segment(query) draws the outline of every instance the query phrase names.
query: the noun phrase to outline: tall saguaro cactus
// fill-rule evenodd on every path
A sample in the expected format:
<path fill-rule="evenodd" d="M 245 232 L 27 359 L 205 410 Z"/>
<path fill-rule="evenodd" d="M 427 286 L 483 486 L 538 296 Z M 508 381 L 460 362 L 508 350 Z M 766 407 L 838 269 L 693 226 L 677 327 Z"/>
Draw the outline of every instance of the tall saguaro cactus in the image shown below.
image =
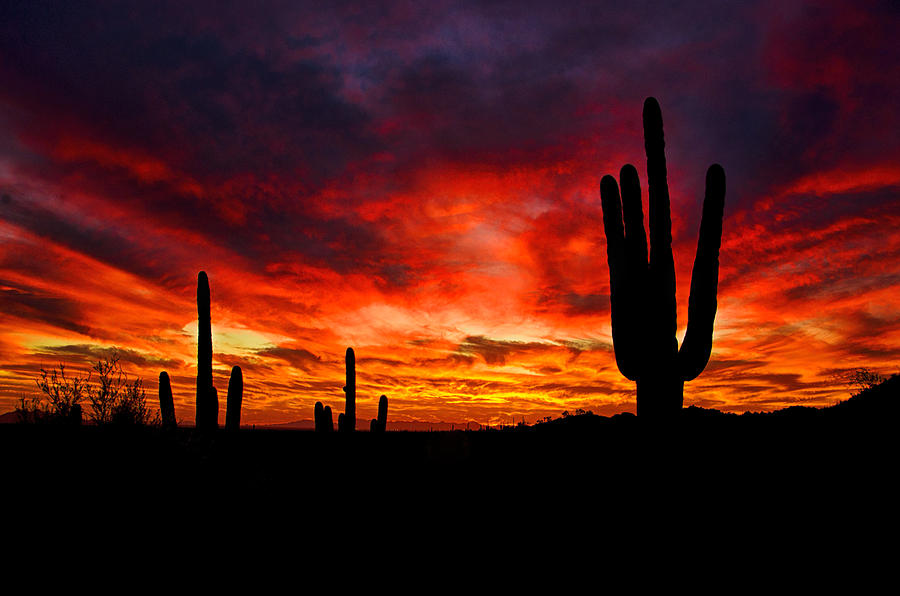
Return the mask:
<path fill-rule="evenodd" d="M 227 430 L 238 430 L 240 426 L 241 411 L 243 392 L 243 382 L 242 371 L 239 366 L 234 366 L 232 370 L 228 386 L 226 406 L 226 417 L 225 426 Z"/>
<path fill-rule="evenodd" d="M 661 111 L 657 100 L 651 97 L 644 102 L 643 121 L 649 192 L 649 262 L 647 240 L 644 228 L 639 177 L 634 166 L 627 164 L 620 171 L 621 196 L 615 178 L 608 175 L 601 180 L 601 198 L 609 264 L 612 331 L 617 366 L 625 377 L 637 383 L 637 415 L 649 417 L 671 417 L 679 412 L 683 404 L 683 383 L 697 377 L 705 367 L 711 354 L 713 326 L 717 307 L 717 288 L 725 189 L 725 171 L 718 163 L 710 166 L 706 175 L 706 188 L 697 251 L 693 267 L 689 302 L 687 330 L 680 350 L 675 335 L 677 329 L 674 262 L 672 250 L 671 220 Z"/>
<path fill-rule="evenodd" d="M 356 383 L 355 354 L 352 348 L 347 347 L 345 358 L 346 372 L 346 383 L 343 389 L 346 395 L 345 410 L 342 419 L 339 415 L 339 424 L 340 430 L 351 432 L 355 430 L 356 424 Z"/>
<path fill-rule="evenodd" d="M 163 428 L 169 429 L 173 429 L 177 427 L 175 415 L 173 396 L 169 377 L 166 371 L 162 371 L 159 376 L 159 397 L 161 421 Z"/>
<path fill-rule="evenodd" d="M 210 304 L 210 291 L 208 278 L 206 273 L 202 271 L 198 274 L 197 297 L 198 319 L 198 366 L 196 390 L 196 410 L 195 423 L 197 429 L 206 430 L 217 428 L 218 406 L 217 392 L 214 390 L 212 378 L 212 350 Z"/>

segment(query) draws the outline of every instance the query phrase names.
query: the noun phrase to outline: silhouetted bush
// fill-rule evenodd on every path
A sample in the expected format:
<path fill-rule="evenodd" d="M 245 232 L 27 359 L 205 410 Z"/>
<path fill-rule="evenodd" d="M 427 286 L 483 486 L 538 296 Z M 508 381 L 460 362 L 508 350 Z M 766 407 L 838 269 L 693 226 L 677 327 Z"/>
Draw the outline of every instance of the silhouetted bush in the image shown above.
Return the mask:
<path fill-rule="evenodd" d="M 35 381 L 41 392 L 40 396 L 22 397 L 16 411 L 21 422 L 62 422 L 76 424 L 80 424 L 82 420 L 82 409 L 81 402 L 90 394 L 91 388 L 89 383 L 90 373 L 87 378 L 76 376 L 67 375 L 65 363 L 60 363 L 58 367 L 50 370 L 40 368 L 40 377 Z"/>
<path fill-rule="evenodd" d="M 867 390 L 882 384 L 887 378 L 870 369 L 865 367 L 861 367 L 852 370 L 835 373 L 831 379 L 836 383 L 841 384 L 846 386 L 850 392 L 851 396 L 855 396 Z"/>
<path fill-rule="evenodd" d="M 131 380 L 122 368 L 119 354 L 115 352 L 94 364 L 93 371 L 97 377 L 97 388 L 89 385 L 88 398 L 91 404 L 91 419 L 95 424 L 143 425 L 159 423 L 159 414 L 148 407 L 142 379 L 138 378 Z"/>
<path fill-rule="evenodd" d="M 60 363 L 57 368 L 50 370 L 42 369 L 36 383 L 41 392 L 41 396 L 22 399 L 17 410 L 22 422 L 62 422 L 77 424 L 82 422 L 82 401 L 90 404 L 90 421 L 95 424 L 142 425 L 159 424 L 159 413 L 149 408 L 146 402 L 146 395 L 141 378 L 130 379 L 121 366 L 119 354 L 114 350 L 110 355 L 96 363 L 86 376 L 66 374 L 66 364 Z"/>

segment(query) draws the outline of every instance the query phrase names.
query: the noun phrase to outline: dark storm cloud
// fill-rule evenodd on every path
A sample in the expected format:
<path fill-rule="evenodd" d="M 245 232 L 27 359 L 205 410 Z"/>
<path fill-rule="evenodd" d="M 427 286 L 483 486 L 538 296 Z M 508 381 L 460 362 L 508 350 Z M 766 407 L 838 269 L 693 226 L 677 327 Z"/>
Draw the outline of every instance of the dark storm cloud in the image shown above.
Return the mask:
<path fill-rule="evenodd" d="M 31 168 L 48 181 L 78 177 L 81 189 L 132 208 L 136 217 L 154 225 L 188 229 L 211 237 L 249 259 L 266 261 L 288 250 L 343 272 L 365 266 L 363 261 L 345 256 L 350 245 L 377 257 L 382 243 L 376 230 L 350 216 L 324 216 L 306 204 L 316 189 L 341 172 L 346 165 L 378 148 L 367 131 L 369 119 L 363 110 L 339 97 L 340 73 L 323 62 L 284 59 L 277 50 L 271 53 L 230 45 L 187 15 L 169 14 L 144 5 L 94 7 L 89 4 L 8 4 L 0 49 L 6 58 L 0 68 L 6 84 L 0 94 L 6 102 L 18 106 L 21 119 L 13 124 L 23 132 L 23 139 L 44 163 Z M 64 222 L 52 214 L 23 214 L 15 222 L 42 235 L 49 232 L 118 267 L 126 256 L 103 245 L 129 246 L 121 234 L 104 230 L 91 231 L 89 241 L 77 224 Z M 140 179 L 141 160 L 149 155 L 163 172 L 156 179 Z M 71 158 L 61 162 L 57 155 L 59 143 L 76 134 Z M 80 145 L 86 137 L 91 145 L 85 150 Z M 387 283 L 403 281 L 390 275 Z"/>
<path fill-rule="evenodd" d="M 84 316 L 80 305 L 70 299 L 48 294 L 37 289 L 15 284 L 15 282 L 0 280 L 0 311 L 6 315 L 28 320 L 34 320 L 41 321 L 49 325 L 86 335 L 91 335 L 91 329 L 83 324 Z"/>
<path fill-rule="evenodd" d="M 107 222 L 92 218 L 92 222 L 82 221 L 26 198 L 11 197 L 0 205 L 0 219 L 29 231 L 44 240 L 56 243 L 127 272 L 156 279 L 165 277 L 168 264 L 159 263 L 132 241 L 129 234 L 134 230 L 121 230 Z M 21 264 L 31 261 L 29 255 L 19 255 L 16 260 Z M 53 267 L 47 267 L 47 273 L 53 273 Z"/>
<path fill-rule="evenodd" d="M 134 350 L 124 348 L 106 347 L 88 344 L 72 344 L 57 346 L 39 346 L 35 352 L 35 356 L 51 356 L 55 358 L 67 358 L 74 357 L 82 361 L 92 363 L 115 356 L 119 357 L 122 363 L 129 363 L 138 367 L 171 368 L 178 367 L 185 364 L 181 361 L 162 357 L 156 357 L 142 354 Z"/>
<path fill-rule="evenodd" d="M 322 358 L 303 348 L 295 348 L 280 346 L 258 350 L 255 356 L 264 357 L 273 357 L 278 358 L 287 362 L 292 366 L 304 370 L 308 370 L 312 367 L 322 364 Z"/>
<path fill-rule="evenodd" d="M 194 175 L 215 178 L 239 172 L 270 173 L 297 172 L 316 178 L 336 173 L 349 160 L 373 147 L 365 132 L 367 117 L 362 111 L 339 97 L 340 73 L 320 62 L 305 60 L 286 61 L 277 53 L 280 40 L 276 36 L 273 55 L 244 47 L 227 46 L 227 37 L 220 38 L 192 18 L 188 11 L 167 13 L 147 4 L 122 5 L 31 2 L 8 6 L 1 48 L 5 56 L 3 71 L 12 83 L 3 91 L 9 100 L 24 104 L 37 116 L 50 117 L 47 127 L 74 121 L 107 142 L 146 149 Z"/>
<path fill-rule="evenodd" d="M 411 168 L 438 161 L 508 167 L 569 159 L 594 132 L 619 119 L 623 102 L 634 115 L 629 127 L 639 134 L 637 104 L 643 96 L 661 91 L 673 150 L 686 150 L 672 160 L 689 166 L 688 187 L 698 187 L 711 153 L 727 165 L 730 200 L 741 201 L 751 186 L 758 192 L 834 157 L 834 146 L 866 145 L 861 128 L 844 124 L 849 107 L 833 86 L 795 76 L 794 87 L 773 90 L 768 80 L 821 58 L 828 64 L 843 50 L 863 65 L 872 62 L 871 50 L 852 47 L 850 34 L 837 36 L 838 48 L 822 44 L 816 35 L 833 30 L 843 6 L 827 4 L 822 15 L 794 15 L 810 26 L 800 29 L 805 45 L 786 35 L 791 19 L 767 42 L 749 8 L 726 5 L 645 3 L 623 12 L 598 3 L 464 3 L 424 7 L 336 5 L 326 10 L 304 3 L 270 3 L 252 11 L 239 4 L 199 4 L 192 9 L 170 4 L 6 3 L 0 43 L 5 100 L 20 109 L 16 127 L 28 133 L 23 139 L 49 163 L 39 169 L 47 179 L 84 173 L 83 185 L 147 212 L 154 221 L 205 233 L 218 232 L 217 240 L 253 261 L 269 261 L 285 250 L 342 272 L 365 271 L 379 277 L 387 287 L 407 287 L 419 274 L 402 261 L 402 238 L 387 238 L 376 225 L 345 215 L 324 215 L 314 191 L 360 166 L 386 187 L 406 177 Z M 102 163 L 60 162 L 51 154 L 55 142 L 66 133 L 157 158 L 171 170 L 171 179 L 138 182 Z M 602 299 L 551 280 L 545 286 L 560 288 L 553 302 L 575 313 L 602 312 Z M 344 199 L 330 199 L 354 206 L 380 194 L 377 187 Z M 869 95 L 871 68 L 862 68 L 855 89 Z M 386 150 L 395 156 L 391 165 L 375 165 L 369 158 Z M 183 186 L 191 181 L 203 187 L 205 197 L 192 196 Z M 687 229 L 694 229 L 699 210 L 686 209 Z M 351 98 L 347 83 L 364 85 L 365 94 Z M 873 105 L 880 116 L 891 94 Z M 366 260 L 348 255 L 351 248 L 366 253 Z M 601 147 L 614 148 L 613 139 L 599 139 Z M 623 146 L 640 147 L 637 134 Z M 699 191 L 687 201 L 699 203 Z"/>
<path fill-rule="evenodd" d="M 392 110 L 402 125 L 392 140 L 409 153 L 410 159 L 418 156 L 458 163 L 478 163 L 484 166 L 509 166 L 532 163 L 548 151 L 555 153 L 557 158 L 570 152 L 559 145 L 571 140 L 578 131 L 577 124 L 572 115 L 586 99 L 571 80 L 558 74 L 543 76 L 535 71 L 535 64 L 525 56 L 518 57 L 521 63 L 496 63 L 490 73 L 479 73 L 472 63 L 456 62 L 446 55 L 431 55 L 418 60 L 386 85 Z"/>
<path fill-rule="evenodd" d="M 547 353 L 569 349 L 568 347 L 563 347 L 554 343 L 496 340 L 481 336 L 469 336 L 457 347 L 457 353 L 463 356 L 477 355 L 484 359 L 487 364 L 504 365 L 511 356 L 529 353 L 535 354 Z"/>

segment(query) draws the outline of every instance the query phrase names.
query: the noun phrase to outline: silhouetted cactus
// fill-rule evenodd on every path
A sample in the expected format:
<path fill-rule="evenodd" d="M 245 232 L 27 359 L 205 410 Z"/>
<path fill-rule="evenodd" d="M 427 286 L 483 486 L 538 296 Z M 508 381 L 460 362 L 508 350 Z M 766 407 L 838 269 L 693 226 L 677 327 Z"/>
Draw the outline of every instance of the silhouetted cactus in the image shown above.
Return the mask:
<path fill-rule="evenodd" d="M 314 409 L 315 429 L 316 432 L 330 432 L 334 430 L 333 425 L 332 411 L 330 406 L 323 406 L 322 402 L 316 402 Z"/>
<path fill-rule="evenodd" d="M 662 117 L 658 102 L 652 96 L 644 102 L 643 121 L 648 174 L 650 243 L 649 260 L 646 234 L 644 230 L 639 177 L 634 166 L 627 164 L 620 171 L 621 199 L 615 178 L 608 175 L 601 180 L 601 197 L 609 266 L 612 331 L 617 366 L 625 377 L 637 383 L 637 411 L 640 416 L 665 417 L 677 414 L 683 406 L 683 383 L 697 377 L 706 366 L 711 353 L 713 325 L 717 307 L 716 297 L 725 190 L 725 172 L 719 164 L 713 164 L 707 171 L 705 196 L 697 252 L 693 268 L 689 301 L 687 330 L 680 350 L 675 336 L 677 325 L 676 316 L 675 275 L 672 248 L 670 206 L 666 168 Z"/>
<path fill-rule="evenodd" d="M 162 371 L 159 376 L 159 397 L 161 421 L 163 428 L 168 429 L 173 429 L 177 427 L 177 423 L 175 418 L 175 414 L 173 396 L 169 377 L 166 371 Z"/>
<path fill-rule="evenodd" d="M 343 432 L 347 430 L 345 427 L 345 415 L 344 413 L 340 413 L 338 417 L 338 430 L 339 432 Z"/>
<path fill-rule="evenodd" d="M 198 366 L 196 390 L 196 412 L 195 423 L 197 429 L 206 430 L 217 428 L 218 404 L 217 392 L 213 386 L 212 375 L 212 351 L 210 305 L 210 290 L 207 274 L 202 271 L 198 274 L 197 297 L 198 319 Z"/>
<path fill-rule="evenodd" d="M 386 395 L 382 395 L 379 400 L 377 419 L 372 419 L 370 425 L 370 432 L 385 432 L 386 430 L 387 415 L 388 403 Z"/>
<path fill-rule="evenodd" d="M 316 432 L 324 432 L 323 426 L 324 408 L 322 402 L 316 401 L 314 408 L 314 427 Z"/>
<path fill-rule="evenodd" d="M 346 371 L 346 384 L 343 389 L 346 395 L 345 406 L 345 412 L 343 415 L 343 425 L 341 419 L 339 415 L 339 430 L 350 432 L 355 431 L 356 421 L 356 385 L 355 354 L 353 349 L 348 347 L 346 351 L 345 359 Z"/>
<path fill-rule="evenodd" d="M 332 410 L 330 406 L 325 406 L 323 412 L 323 426 L 322 430 L 325 432 L 333 432 L 334 428 L 334 424 Z"/>
<path fill-rule="evenodd" d="M 242 371 L 239 366 L 234 366 L 232 370 L 228 386 L 226 406 L 226 417 L 225 426 L 227 430 L 238 430 L 240 426 L 241 411 L 243 391 L 243 384 Z"/>

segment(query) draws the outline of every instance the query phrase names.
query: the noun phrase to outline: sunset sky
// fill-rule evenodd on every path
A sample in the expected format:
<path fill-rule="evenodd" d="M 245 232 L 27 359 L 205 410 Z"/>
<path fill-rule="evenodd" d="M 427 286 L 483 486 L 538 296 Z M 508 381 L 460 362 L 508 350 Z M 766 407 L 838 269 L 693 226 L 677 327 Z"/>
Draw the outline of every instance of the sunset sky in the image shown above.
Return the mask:
<path fill-rule="evenodd" d="M 310 419 L 317 399 L 343 412 L 344 350 L 356 349 L 359 420 L 374 417 L 379 394 L 389 395 L 391 420 L 507 422 L 586 408 L 603 415 L 635 410 L 634 385 L 617 372 L 610 336 L 608 273 L 599 192 L 600 177 L 633 162 L 647 185 L 640 110 L 647 95 L 659 98 L 665 124 L 678 293 L 679 339 L 683 336 L 706 167 L 720 162 L 728 175 L 717 314 L 711 362 L 699 378 L 685 385 L 685 404 L 738 412 L 833 403 L 850 395 L 831 375 L 861 366 L 889 375 L 900 371 L 900 11 L 896 2 L 296 2 L 25 2 L 0 3 L 0 412 L 11 410 L 22 395 L 34 395 L 40 366 L 84 370 L 117 347 L 129 373 L 142 377 L 155 405 L 159 371 L 171 375 L 178 419 L 193 422 L 197 317 L 195 294 L 198 271 L 208 272 L 212 297 L 214 376 L 223 407 L 230 367 L 242 366 L 245 386 L 243 423 L 258 424 Z"/>

